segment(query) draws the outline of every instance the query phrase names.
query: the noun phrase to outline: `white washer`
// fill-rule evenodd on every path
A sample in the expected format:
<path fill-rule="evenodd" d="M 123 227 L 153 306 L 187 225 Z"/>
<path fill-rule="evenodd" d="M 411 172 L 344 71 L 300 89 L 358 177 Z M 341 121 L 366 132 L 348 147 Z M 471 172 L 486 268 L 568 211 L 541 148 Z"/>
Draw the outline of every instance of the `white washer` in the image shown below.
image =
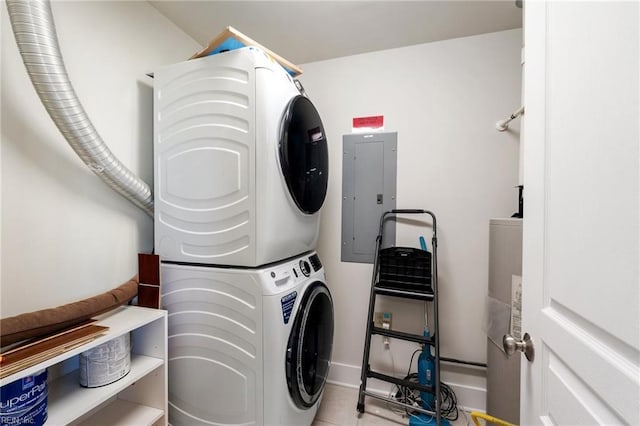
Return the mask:
<path fill-rule="evenodd" d="M 311 101 L 302 94 L 289 74 L 261 51 L 254 48 L 244 48 L 167 66 L 154 71 L 154 136 L 155 250 L 164 259 L 181 262 L 255 267 L 284 259 L 314 249 L 318 236 L 320 210 L 326 194 L 328 170 L 327 142 L 321 120 Z"/>
<path fill-rule="evenodd" d="M 309 253 L 297 258 L 256 269 L 198 267 L 163 263 L 162 268 L 162 304 L 169 312 L 168 364 L 169 378 L 169 423 L 174 426 L 185 425 L 310 425 L 316 413 L 329 370 L 333 335 L 333 308 L 331 296 L 325 282 L 325 274 L 317 254 Z"/>

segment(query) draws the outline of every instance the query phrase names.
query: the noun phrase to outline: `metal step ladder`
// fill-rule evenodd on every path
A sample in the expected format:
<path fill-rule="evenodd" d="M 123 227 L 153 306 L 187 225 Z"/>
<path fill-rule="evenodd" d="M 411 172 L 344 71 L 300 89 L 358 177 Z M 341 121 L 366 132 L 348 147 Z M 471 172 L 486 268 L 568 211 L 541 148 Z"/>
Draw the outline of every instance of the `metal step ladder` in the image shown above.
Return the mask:
<path fill-rule="evenodd" d="M 436 217 L 432 212 L 420 209 L 398 209 L 385 212 L 381 217 L 379 232 L 377 236 L 366 331 L 357 409 L 362 414 L 365 410 L 365 397 L 371 397 L 404 407 L 408 410 L 420 412 L 435 417 L 436 425 L 440 426 L 441 418 L 440 383 L 440 361 L 438 319 L 437 272 L 437 236 Z M 394 377 L 372 370 L 369 364 L 371 341 L 372 335 L 379 335 L 426 345 L 434 349 L 434 386 L 430 387 L 411 381 Z M 433 325 L 430 337 L 378 327 L 374 324 L 376 296 L 394 297 L 428 302 L 433 305 Z M 431 216 L 432 228 L 432 252 L 404 247 L 394 247 L 382 248 L 385 219 L 404 214 L 425 214 Z M 385 397 L 367 390 L 367 381 L 369 377 L 418 391 L 432 393 L 434 397 L 434 410 L 409 405 L 395 399 Z"/>

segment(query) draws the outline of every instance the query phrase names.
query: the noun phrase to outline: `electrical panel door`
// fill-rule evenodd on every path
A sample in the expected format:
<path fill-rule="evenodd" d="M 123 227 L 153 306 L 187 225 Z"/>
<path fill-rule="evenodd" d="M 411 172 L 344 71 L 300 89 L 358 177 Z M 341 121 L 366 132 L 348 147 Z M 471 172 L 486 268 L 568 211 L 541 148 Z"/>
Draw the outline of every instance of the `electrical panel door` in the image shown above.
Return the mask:
<path fill-rule="evenodd" d="M 342 237 L 341 260 L 347 262 L 373 263 L 375 255 L 375 243 L 379 230 L 380 218 L 383 213 L 396 208 L 396 182 L 397 132 L 387 132 L 389 133 L 351 134 L 343 136 Z M 395 220 L 386 220 L 383 247 L 395 245 Z"/>

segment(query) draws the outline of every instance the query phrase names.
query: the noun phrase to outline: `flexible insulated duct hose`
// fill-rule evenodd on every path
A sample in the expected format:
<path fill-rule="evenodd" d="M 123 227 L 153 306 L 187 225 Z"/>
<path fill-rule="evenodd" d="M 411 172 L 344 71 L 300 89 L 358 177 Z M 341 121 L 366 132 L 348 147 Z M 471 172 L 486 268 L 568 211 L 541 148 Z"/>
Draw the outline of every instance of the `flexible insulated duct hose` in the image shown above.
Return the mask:
<path fill-rule="evenodd" d="M 73 149 L 86 165 L 112 188 L 153 217 L 153 197 L 150 187 L 122 164 L 112 153 L 95 129 L 80 102 L 69 79 L 60 50 L 49 0 L 6 0 L 9 16 L 19 50 L 30 78 L 36 91 L 47 111 L 60 131 Z"/>

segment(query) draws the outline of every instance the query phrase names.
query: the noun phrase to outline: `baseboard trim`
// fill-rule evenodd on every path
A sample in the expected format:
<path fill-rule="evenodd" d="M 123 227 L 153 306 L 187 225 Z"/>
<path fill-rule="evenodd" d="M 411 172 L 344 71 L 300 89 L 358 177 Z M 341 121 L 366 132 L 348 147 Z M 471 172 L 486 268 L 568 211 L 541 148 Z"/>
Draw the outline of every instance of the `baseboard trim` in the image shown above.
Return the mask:
<path fill-rule="evenodd" d="M 330 383 L 350 388 L 358 389 L 360 384 L 361 376 L 361 371 L 360 367 L 336 362 L 332 362 L 331 365 L 327 381 Z"/>
<path fill-rule="evenodd" d="M 454 391 L 458 400 L 458 405 L 466 411 L 480 411 L 484 412 L 486 409 L 486 389 L 481 387 L 467 385 L 462 383 L 446 382 Z M 336 362 L 332 362 L 328 379 L 328 383 L 355 389 L 359 389 L 360 383 L 360 375 L 361 371 L 360 367 Z M 368 383 L 368 391 L 382 395 L 389 395 L 390 384 L 371 379 Z"/>

